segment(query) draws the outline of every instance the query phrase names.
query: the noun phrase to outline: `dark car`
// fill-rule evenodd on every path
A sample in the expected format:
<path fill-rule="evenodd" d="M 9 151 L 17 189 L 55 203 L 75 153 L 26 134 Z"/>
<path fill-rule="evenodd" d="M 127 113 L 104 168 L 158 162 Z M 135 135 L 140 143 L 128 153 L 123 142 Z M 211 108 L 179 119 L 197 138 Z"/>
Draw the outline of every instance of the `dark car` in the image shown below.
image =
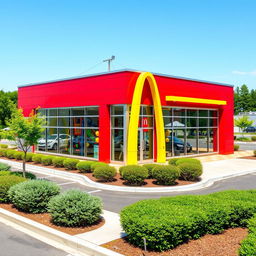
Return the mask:
<path fill-rule="evenodd" d="M 176 137 L 173 137 L 174 150 L 176 151 L 183 152 L 184 152 L 184 141 L 183 141 L 180 139 Z M 172 151 L 171 145 L 172 137 L 173 136 L 168 136 L 169 141 L 170 142 L 166 143 L 166 150 L 171 151 Z M 186 145 L 187 148 L 187 152 L 191 152 L 192 150 L 192 146 L 191 144 L 187 142 Z"/>
<path fill-rule="evenodd" d="M 252 127 L 248 127 L 243 131 L 248 133 L 255 132 L 256 132 L 256 127 L 254 127 L 250 126 Z"/>

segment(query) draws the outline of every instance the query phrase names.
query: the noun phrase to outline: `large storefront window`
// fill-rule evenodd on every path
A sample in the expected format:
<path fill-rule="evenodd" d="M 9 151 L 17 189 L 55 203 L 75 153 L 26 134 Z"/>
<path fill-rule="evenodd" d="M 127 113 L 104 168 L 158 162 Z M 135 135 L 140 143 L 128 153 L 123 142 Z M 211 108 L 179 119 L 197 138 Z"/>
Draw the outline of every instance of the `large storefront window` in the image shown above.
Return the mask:
<path fill-rule="evenodd" d="M 173 108 L 169 107 L 163 107 L 163 112 L 165 129 L 166 145 L 166 157 L 171 157 L 178 156 L 199 154 L 213 152 L 218 152 L 218 141 L 217 137 L 218 131 L 218 114 L 217 110 L 199 109 Z"/>
<path fill-rule="evenodd" d="M 77 156 L 98 159 L 98 153 L 99 149 L 98 145 L 99 127 L 98 107 L 81 107 L 77 108 L 67 108 L 45 109 L 40 109 L 37 111 L 47 118 L 46 131 L 42 134 L 42 138 L 38 142 L 38 151 L 46 151 L 50 153 L 55 153 L 71 155 L 75 155 Z"/>

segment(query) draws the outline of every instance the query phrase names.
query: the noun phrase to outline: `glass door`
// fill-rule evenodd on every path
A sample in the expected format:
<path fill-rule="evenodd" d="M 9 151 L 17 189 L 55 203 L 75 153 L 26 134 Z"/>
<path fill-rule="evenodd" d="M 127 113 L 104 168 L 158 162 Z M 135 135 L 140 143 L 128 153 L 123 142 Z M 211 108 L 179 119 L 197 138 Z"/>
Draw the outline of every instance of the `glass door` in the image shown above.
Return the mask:
<path fill-rule="evenodd" d="M 139 129 L 138 134 L 138 160 L 139 162 L 151 160 L 153 159 L 153 129 Z"/>

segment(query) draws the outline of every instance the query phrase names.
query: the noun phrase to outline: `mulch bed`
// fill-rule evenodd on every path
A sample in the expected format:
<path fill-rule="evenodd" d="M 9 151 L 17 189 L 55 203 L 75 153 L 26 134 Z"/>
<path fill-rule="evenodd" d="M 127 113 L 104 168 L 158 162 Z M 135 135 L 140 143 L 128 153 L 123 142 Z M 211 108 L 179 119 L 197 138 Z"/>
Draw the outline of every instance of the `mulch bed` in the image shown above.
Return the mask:
<path fill-rule="evenodd" d="M 37 214 L 27 213 L 20 211 L 13 206 L 12 204 L 0 204 L 0 207 L 6 210 L 10 211 L 14 213 L 30 219 L 31 220 L 35 221 L 55 229 L 62 232 L 66 233 L 70 235 L 75 235 L 83 233 L 97 229 L 104 225 L 105 223 L 104 219 L 102 218 L 96 223 L 90 226 L 82 227 L 63 227 L 55 225 L 51 222 L 51 218 L 49 213 L 41 213 Z"/>
<path fill-rule="evenodd" d="M 245 159 L 256 160 L 256 156 L 247 156 L 243 157 L 240 157 L 240 159 Z"/>
<path fill-rule="evenodd" d="M 61 171 L 66 171 L 73 173 L 75 173 L 86 176 L 90 179 L 95 182 L 98 182 L 104 184 L 120 186 L 132 186 L 128 184 L 122 179 L 122 178 L 118 172 L 117 174 L 114 181 L 108 182 L 101 182 L 94 177 L 92 173 L 81 173 L 77 170 L 73 170 L 71 171 L 67 170 L 64 168 L 57 168 L 51 165 L 49 166 L 45 166 L 41 164 L 32 162 L 26 162 L 29 164 L 53 169 Z M 145 179 L 145 181 L 142 186 L 137 186 L 140 187 L 165 187 L 167 186 L 157 184 L 155 180 L 153 179 Z M 176 184 L 171 186 L 179 186 L 193 184 L 201 180 L 195 181 L 190 181 L 180 180 L 176 180 Z M 22 162 L 22 160 L 9 159 L 5 157 L 1 157 L 0 159 L 2 158 L 8 160 L 16 161 L 17 162 Z"/>
<path fill-rule="evenodd" d="M 102 245 L 104 247 L 112 250 L 119 253 L 129 256 L 238 256 L 238 250 L 240 246 L 240 242 L 246 237 L 248 233 L 247 229 L 241 228 L 235 228 L 233 229 L 228 229 L 221 234 L 215 235 L 206 235 L 201 238 L 197 240 L 192 240 L 187 243 L 183 244 L 179 246 L 174 249 L 163 252 L 146 252 L 129 244 L 125 239 L 118 239 Z"/>

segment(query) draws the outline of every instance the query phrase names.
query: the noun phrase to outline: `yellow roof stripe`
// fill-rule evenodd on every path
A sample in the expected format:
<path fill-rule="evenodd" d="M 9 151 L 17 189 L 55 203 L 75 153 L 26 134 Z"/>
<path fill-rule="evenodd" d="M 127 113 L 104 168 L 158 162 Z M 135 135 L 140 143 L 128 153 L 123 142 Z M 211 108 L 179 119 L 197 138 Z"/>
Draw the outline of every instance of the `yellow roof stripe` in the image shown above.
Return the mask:
<path fill-rule="evenodd" d="M 221 100 L 206 99 L 202 98 L 183 97 L 177 96 L 166 96 L 166 101 L 175 101 L 180 102 L 197 103 L 207 104 L 222 105 L 227 105 L 227 101 Z"/>

